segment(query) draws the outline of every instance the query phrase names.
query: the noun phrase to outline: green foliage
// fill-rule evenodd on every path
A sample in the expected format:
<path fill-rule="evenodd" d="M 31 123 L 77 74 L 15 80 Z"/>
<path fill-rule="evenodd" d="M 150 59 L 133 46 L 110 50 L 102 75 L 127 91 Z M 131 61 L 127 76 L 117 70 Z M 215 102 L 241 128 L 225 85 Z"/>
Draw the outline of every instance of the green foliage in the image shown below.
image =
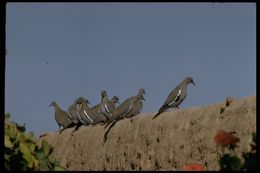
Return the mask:
<path fill-rule="evenodd" d="M 248 171 L 252 171 L 256 170 L 256 133 L 253 133 L 252 137 L 253 139 L 253 143 L 251 145 L 251 151 L 247 153 L 243 153 L 244 163 L 243 167 L 242 165 L 242 170 Z"/>
<path fill-rule="evenodd" d="M 252 135 L 253 144 L 256 144 L 256 134 L 255 131 Z"/>
<path fill-rule="evenodd" d="M 50 146 L 47 142 L 43 140 L 41 146 L 36 145 L 36 140 L 33 133 L 25 133 L 25 125 L 21 126 L 14 122 L 10 121 L 10 114 L 6 113 L 5 116 L 5 128 L 4 130 L 5 134 L 4 138 L 5 152 L 4 156 L 5 160 L 5 170 L 21 170 L 25 171 L 40 170 L 64 170 L 57 161 L 54 160 L 50 155 L 54 149 Z"/>
<path fill-rule="evenodd" d="M 232 171 L 255 171 L 256 169 L 256 133 L 253 133 L 252 137 L 253 141 L 253 144 L 251 144 L 251 151 L 246 153 L 244 151 L 243 155 L 242 153 L 243 161 L 239 158 L 236 156 L 230 156 L 230 154 L 225 154 L 220 158 L 219 162 L 221 169 L 219 170 L 223 171 L 227 170 Z"/>
<path fill-rule="evenodd" d="M 245 161 L 243 167 L 242 165 L 242 170 L 247 171 L 252 171 L 256 170 L 256 154 L 250 153 L 243 153 L 243 157 Z"/>
<path fill-rule="evenodd" d="M 240 170 L 242 166 L 241 161 L 237 156 L 231 156 L 228 154 L 223 155 L 220 159 L 219 162 L 221 166 L 221 170 L 229 170 L 238 171 Z"/>

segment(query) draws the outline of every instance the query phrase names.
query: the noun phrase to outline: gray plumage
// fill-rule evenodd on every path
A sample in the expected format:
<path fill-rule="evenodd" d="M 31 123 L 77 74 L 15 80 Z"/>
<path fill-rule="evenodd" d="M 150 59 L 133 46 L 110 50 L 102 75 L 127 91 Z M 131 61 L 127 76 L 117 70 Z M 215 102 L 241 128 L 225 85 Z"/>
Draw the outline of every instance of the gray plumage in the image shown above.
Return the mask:
<path fill-rule="evenodd" d="M 114 96 L 111 100 L 111 101 L 115 108 L 117 107 L 117 104 L 119 104 L 119 98 L 116 96 Z M 99 113 L 98 112 L 99 106 L 102 104 L 100 103 L 96 105 L 91 108 L 91 111 L 95 114 Z"/>
<path fill-rule="evenodd" d="M 143 105 L 142 100 L 146 100 L 144 98 L 145 91 L 143 88 L 139 90 L 138 94 L 127 99 L 117 107 L 110 120 L 106 123 L 105 128 L 109 126 L 110 125 L 104 136 L 104 142 L 106 141 L 107 137 L 107 135 L 110 130 L 118 121 L 123 119 L 126 118 L 130 118 L 135 116 L 139 114 L 141 111 L 143 107 Z"/>
<path fill-rule="evenodd" d="M 108 99 L 107 92 L 103 90 L 102 92 L 101 90 L 101 95 L 102 99 L 101 103 L 99 107 L 99 111 L 97 112 L 99 112 L 105 116 L 107 120 L 109 120 L 114 112 L 115 110 L 115 108 L 112 102 Z"/>
<path fill-rule="evenodd" d="M 114 96 L 111 100 L 111 101 L 115 108 L 117 107 L 117 103 L 118 105 L 120 100 L 118 96 Z"/>
<path fill-rule="evenodd" d="M 144 98 L 145 90 L 141 88 L 136 96 L 133 96 L 127 99 L 118 106 L 115 110 L 111 118 L 108 122 L 106 126 L 104 127 L 107 127 L 109 123 L 110 123 L 115 120 L 119 120 L 125 118 L 129 118 L 134 116 L 140 113 L 143 106 L 142 100 L 146 100 Z"/>
<path fill-rule="evenodd" d="M 96 114 L 98 113 L 98 108 L 99 110 L 100 103 L 90 108 L 93 113 Z"/>
<path fill-rule="evenodd" d="M 77 102 L 78 108 L 78 112 L 82 121 L 84 125 L 95 125 L 96 123 L 95 121 L 96 115 L 93 114 L 88 105 L 88 103 L 90 103 L 87 99 L 83 98 L 80 98 Z"/>
<path fill-rule="evenodd" d="M 65 129 L 70 127 L 74 124 L 70 119 L 68 114 L 66 113 L 68 112 L 63 111 L 54 100 L 49 106 L 49 107 L 52 106 L 54 107 L 55 117 L 55 119 L 59 127 L 59 132 L 61 132 Z M 60 128 L 62 125 L 63 129 L 61 131 Z"/>
<path fill-rule="evenodd" d="M 81 122 L 78 120 L 78 118 L 77 103 L 79 99 L 81 99 L 81 97 L 76 99 L 75 99 L 74 103 L 68 107 L 67 111 L 70 116 L 71 119 L 74 124 L 77 124 Z"/>
<path fill-rule="evenodd" d="M 97 113 L 93 115 L 96 115 L 95 120 L 94 120 L 96 124 L 104 124 L 107 120 L 108 119 L 104 116 L 106 115 L 103 115 L 100 111 Z"/>
<path fill-rule="evenodd" d="M 193 83 L 191 84 L 195 85 L 192 78 L 190 77 L 186 77 L 178 86 L 173 89 L 163 104 L 160 108 L 158 112 L 152 119 L 154 119 L 158 116 L 163 112 L 170 108 L 175 108 L 173 107 L 179 108 L 178 106 L 181 104 L 186 97 L 187 95 L 187 88 L 188 84 Z"/>
<path fill-rule="evenodd" d="M 124 113 L 124 117 L 126 118 L 130 118 L 135 116 L 139 114 L 141 111 L 143 107 L 143 105 L 142 100 L 146 100 L 144 98 L 145 91 L 142 87 L 142 89 L 140 89 L 137 95 L 130 98 L 131 102 L 129 106 L 127 111 Z"/>
<path fill-rule="evenodd" d="M 96 105 L 90 109 L 92 110 L 90 111 L 94 112 L 92 113 L 96 115 L 96 120 L 95 118 L 96 123 L 104 124 L 107 120 L 106 116 L 100 112 L 100 109 L 99 109 L 102 102 L 102 97 L 101 99 L 101 103 Z M 112 103 L 115 108 L 117 107 L 117 103 L 119 103 L 119 98 L 116 96 L 114 96 L 111 100 Z"/>

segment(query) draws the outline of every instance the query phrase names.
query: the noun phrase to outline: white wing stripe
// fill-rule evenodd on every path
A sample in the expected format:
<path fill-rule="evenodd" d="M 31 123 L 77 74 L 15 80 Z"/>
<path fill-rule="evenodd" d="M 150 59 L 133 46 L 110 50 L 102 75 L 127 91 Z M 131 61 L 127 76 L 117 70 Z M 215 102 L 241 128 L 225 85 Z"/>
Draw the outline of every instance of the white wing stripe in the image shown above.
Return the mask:
<path fill-rule="evenodd" d="M 170 103 L 167 105 L 172 105 L 180 95 L 181 93 L 181 88 L 180 90 L 179 88 L 178 93 L 174 100 Z"/>
<path fill-rule="evenodd" d="M 84 113 L 91 122 L 93 122 L 93 118 L 92 120 L 88 115 L 84 109 Z"/>
<path fill-rule="evenodd" d="M 76 115 L 78 120 L 83 124 L 85 124 L 78 112 L 77 113 Z"/>
<path fill-rule="evenodd" d="M 129 113 L 132 107 L 133 103 L 131 103 L 127 111 L 125 112 L 124 117 Z"/>
<path fill-rule="evenodd" d="M 105 109 L 108 114 L 111 114 L 106 104 L 105 105 Z"/>

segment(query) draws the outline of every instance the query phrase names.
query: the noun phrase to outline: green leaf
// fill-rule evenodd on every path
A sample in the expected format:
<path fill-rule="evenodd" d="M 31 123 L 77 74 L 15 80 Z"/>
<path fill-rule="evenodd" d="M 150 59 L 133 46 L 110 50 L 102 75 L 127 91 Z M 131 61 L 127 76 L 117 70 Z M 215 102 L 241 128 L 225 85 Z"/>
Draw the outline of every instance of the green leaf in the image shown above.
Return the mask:
<path fill-rule="evenodd" d="M 242 165 L 241 160 L 239 158 L 235 157 L 234 157 L 231 162 L 231 164 L 232 170 L 239 171 L 241 169 Z"/>
<path fill-rule="evenodd" d="M 20 169 L 23 171 L 25 171 L 29 170 L 30 167 L 28 166 L 28 162 L 24 159 L 20 161 Z M 12 169 L 17 170 L 17 168 L 13 169 L 15 168 Z M 17 161 L 18 161 L 18 160 L 17 159 Z"/>
<path fill-rule="evenodd" d="M 54 169 L 54 171 L 64 171 L 64 168 L 63 168 L 59 166 L 55 166 Z"/>
<path fill-rule="evenodd" d="M 31 152 L 30 148 L 24 143 L 22 142 L 20 142 L 19 146 L 22 153 L 25 154 L 30 154 Z"/>
<path fill-rule="evenodd" d="M 12 155 L 4 154 L 5 162 L 9 161 L 11 156 Z"/>
<path fill-rule="evenodd" d="M 48 170 L 49 160 L 48 161 L 48 156 L 46 156 L 43 150 L 43 148 L 39 148 L 41 149 L 37 149 L 35 152 L 35 154 L 39 161 L 40 169 L 41 170 Z"/>
<path fill-rule="evenodd" d="M 30 141 L 35 142 L 35 138 L 33 132 L 30 132 L 30 133 L 26 135 L 27 140 Z"/>
<path fill-rule="evenodd" d="M 10 119 L 10 113 L 5 113 L 5 119 Z"/>
<path fill-rule="evenodd" d="M 49 154 L 48 158 L 50 161 L 51 162 L 55 164 L 57 164 L 59 162 L 57 161 L 50 155 Z"/>
<path fill-rule="evenodd" d="M 34 167 L 37 168 L 39 167 L 39 161 L 34 157 L 36 156 L 32 156 L 33 160 Z"/>
<path fill-rule="evenodd" d="M 28 165 L 26 165 L 30 168 L 34 167 L 33 166 L 33 160 L 32 155 L 27 153 L 28 154 L 23 154 L 23 158 L 27 161 Z"/>
<path fill-rule="evenodd" d="M 243 153 L 244 162 L 243 167 L 243 169 L 241 170 L 246 171 L 256 171 L 256 164 L 257 166 L 256 158 L 256 154 L 250 153 Z"/>
<path fill-rule="evenodd" d="M 237 171 L 241 170 L 242 164 L 240 159 L 236 156 L 230 156 L 229 154 L 225 154 L 224 157 L 223 155 L 219 161 L 221 169 L 222 170 L 228 170 Z"/>
<path fill-rule="evenodd" d="M 5 135 L 5 141 L 4 141 L 6 149 L 7 148 L 12 149 L 13 145 L 11 141 L 9 136 Z"/>
<path fill-rule="evenodd" d="M 35 154 L 39 161 L 40 160 L 41 160 L 45 158 L 46 157 L 42 148 L 37 150 L 36 149 Z"/>
<path fill-rule="evenodd" d="M 35 143 L 31 142 L 29 142 L 28 145 L 31 151 L 34 152 L 35 150 Z"/>
<path fill-rule="evenodd" d="M 39 162 L 31 152 L 28 146 L 22 143 L 20 143 L 20 147 L 22 154 L 23 152 L 23 157 L 28 163 L 28 167 L 30 168 L 34 168 L 39 166 Z"/>
<path fill-rule="evenodd" d="M 31 168 L 33 167 L 33 160 L 31 152 L 28 146 L 22 142 L 21 141 L 19 145 L 21 152 L 22 154 L 23 152 L 23 157 L 28 163 L 28 167 Z"/>
<path fill-rule="evenodd" d="M 51 150 L 52 147 L 44 140 L 43 140 L 42 144 L 43 150 L 46 156 L 50 154 Z"/>
<path fill-rule="evenodd" d="M 10 163 L 9 163 L 5 161 L 4 166 L 5 164 L 5 170 L 8 170 L 9 172 L 10 168 Z"/>
<path fill-rule="evenodd" d="M 25 127 L 25 123 L 22 125 L 24 126 L 22 126 L 17 123 L 15 123 L 17 128 L 20 132 L 25 132 L 26 128 Z"/>
<path fill-rule="evenodd" d="M 25 139 L 25 135 L 21 132 L 18 132 L 15 139 L 17 142 L 23 141 Z"/>
<path fill-rule="evenodd" d="M 39 150 L 38 149 L 35 153 L 36 156 L 40 162 L 41 167 L 45 168 L 46 167 L 48 166 L 49 162 L 48 158 L 44 153 L 43 149 Z"/>
<path fill-rule="evenodd" d="M 4 131 L 5 135 L 9 136 L 10 138 L 15 139 L 16 137 L 17 130 L 15 126 L 16 125 L 10 124 L 9 125 L 5 125 L 5 127 Z"/>

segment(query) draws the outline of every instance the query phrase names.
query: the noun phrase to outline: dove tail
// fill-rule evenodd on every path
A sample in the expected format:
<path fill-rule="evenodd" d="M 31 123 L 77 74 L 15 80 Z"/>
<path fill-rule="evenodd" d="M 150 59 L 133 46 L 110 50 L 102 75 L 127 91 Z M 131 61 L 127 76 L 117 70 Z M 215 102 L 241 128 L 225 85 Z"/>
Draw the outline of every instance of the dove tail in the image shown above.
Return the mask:
<path fill-rule="evenodd" d="M 105 129 L 110 125 L 112 121 L 109 121 L 105 124 L 104 129 Z"/>
<path fill-rule="evenodd" d="M 169 105 L 168 104 L 164 104 L 159 110 L 158 113 L 151 119 L 154 119 L 158 116 L 163 112 L 169 108 Z"/>
<path fill-rule="evenodd" d="M 162 113 L 162 112 L 159 111 L 155 116 L 154 115 L 152 119 L 154 119 Z"/>
<path fill-rule="evenodd" d="M 76 124 L 73 122 L 72 122 L 66 126 L 66 128 L 70 128 L 75 126 Z"/>
<path fill-rule="evenodd" d="M 104 135 L 103 142 L 105 143 L 107 139 L 107 135 L 111 129 L 116 123 L 118 121 L 114 121 L 110 126 L 108 130 L 106 131 Z"/>

